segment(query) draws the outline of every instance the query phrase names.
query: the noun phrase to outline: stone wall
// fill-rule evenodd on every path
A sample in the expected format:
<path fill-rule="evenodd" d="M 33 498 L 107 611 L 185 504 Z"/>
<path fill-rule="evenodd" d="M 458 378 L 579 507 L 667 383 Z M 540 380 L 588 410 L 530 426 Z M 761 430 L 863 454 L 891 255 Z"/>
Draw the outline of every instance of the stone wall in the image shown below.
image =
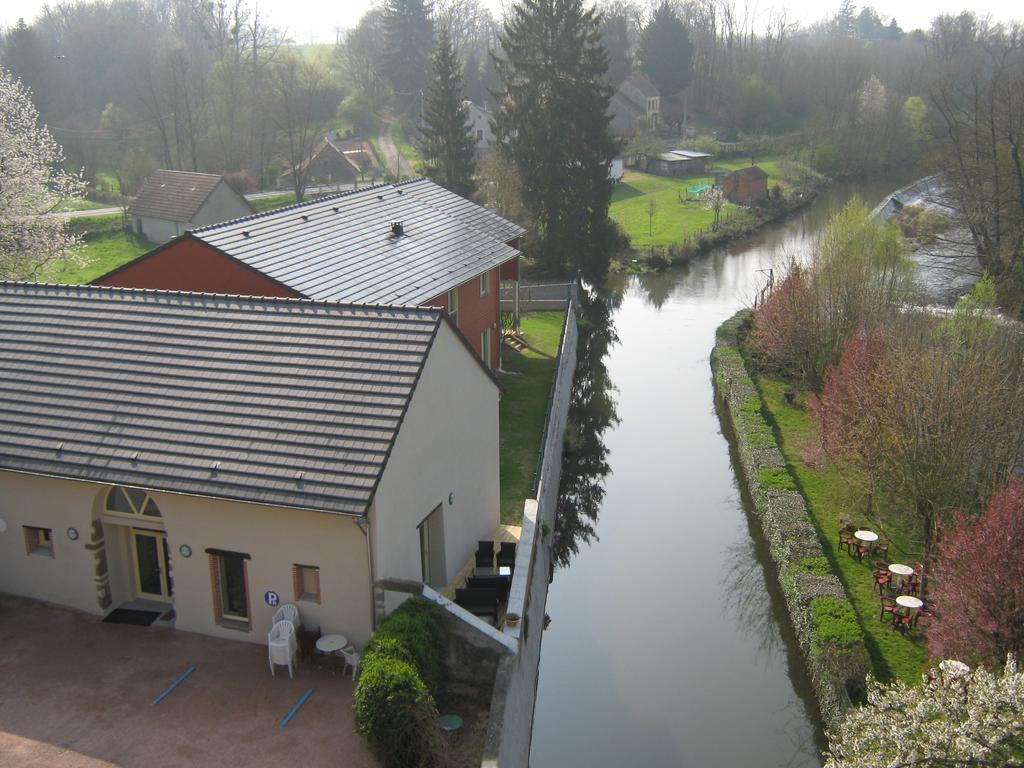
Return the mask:
<path fill-rule="evenodd" d="M 503 634 L 516 643 L 516 652 L 501 657 L 497 667 L 482 763 L 489 768 L 527 768 L 529 760 L 547 593 L 552 571 L 551 536 L 544 530 L 553 530 L 557 505 L 563 442 L 576 361 L 577 331 L 575 312 L 570 310 L 567 314 L 547 419 L 544 447 L 536 497 L 525 502 L 521 536 L 507 610 L 522 617 L 518 625 L 503 627 Z"/>
<path fill-rule="evenodd" d="M 855 616 L 844 587 L 828 563 L 815 525 L 802 495 L 793 483 L 772 430 L 763 414 L 760 395 L 747 370 L 739 348 L 738 334 L 751 313 L 745 309 L 718 328 L 716 345 L 711 358 L 716 394 L 720 404 L 726 434 L 732 432 L 739 459 L 737 470 L 740 480 L 749 492 L 785 597 L 786 608 L 807 666 L 825 728 L 833 729 L 851 705 L 851 692 L 856 699 L 863 692 L 865 676 L 870 669 L 870 661 L 862 639 L 841 645 L 823 641 L 816 630 L 812 601 L 823 597 L 840 610 Z"/>

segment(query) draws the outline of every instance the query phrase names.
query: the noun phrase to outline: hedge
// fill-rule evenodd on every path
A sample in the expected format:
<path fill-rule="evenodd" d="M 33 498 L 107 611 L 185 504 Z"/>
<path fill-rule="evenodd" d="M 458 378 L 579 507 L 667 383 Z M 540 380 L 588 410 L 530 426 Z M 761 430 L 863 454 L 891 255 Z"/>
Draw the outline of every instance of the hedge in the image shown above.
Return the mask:
<path fill-rule="evenodd" d="M 435 697 L 441 682 L 441 656 L 444 639 L 443 616 L 439 607 L 421 598 L 411 598 L 383 620 L 363 653 L 354 704 L 357 729 L 365 738 L 386 768 L 426 768 L 438 764 L 441 746 Z"/>
<path fill-rule="evenodd" d="M 719 327 L 711 360 L 717 397 L 722 406 L 723 420 L 730 420 L 739 459 L 738 476 L 750 493 L 783 592 L 787 610 L 806 664 L 826 729 L 833 729 L 841 720 L 846 709 L 863 697 L 865 677 L 871 666 L 858 619 L 840 580 L 831 568 L 804 499 L 788 469 L 771 427 L 763 415 L 759 392 L 748 373 L 740 350 L 739 337 L 751 321 L 751 312 L 745 309 Z"/>

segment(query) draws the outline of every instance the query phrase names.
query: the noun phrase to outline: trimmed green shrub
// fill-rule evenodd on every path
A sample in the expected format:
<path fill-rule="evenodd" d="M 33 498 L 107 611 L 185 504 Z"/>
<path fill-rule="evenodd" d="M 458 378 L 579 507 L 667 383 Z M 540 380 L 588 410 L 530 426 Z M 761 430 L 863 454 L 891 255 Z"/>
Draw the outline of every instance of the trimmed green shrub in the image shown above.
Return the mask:
<path fill-rule="evenodd" d="M 367 653 L 361 664 L 360 676 L 355 699 L 355 712 L 357 727 L 386 768 L 408 768 L 414 766 L 430 766 L 436 764 L 431 758 L 437 730 L 437 712 L 434 700 L 413 664 L 405 660 L 388 655 Z"/>
<path fill-rule="evenodd" d="M 383 620 L 364 651 L 360 666 L 360 675 L 355 695 L 356 726 L 386 768 L 426 768 L 438 764 L 441 746 L 434 698 L 441 681 L 441 653 L 444 640 L 443 611 L 437 605 L 419 598 L 408 600 Z"/>
<path fill-rule="evenodd" d="M 796 567 L 799 572 L 808 573 L 821 576 L 828 576 L 833 575 L 832 567 L 826 556 L 818 556 L 816 557 L 808 557 L 798 562 Z"/>
<path fill-rule="evenodd" d="M 830 597 L 817 597 L 811 600 L 811 607 L 814 625 L 814 639 L 822 645 L 831 645 L 843 648 L 854 645 L 863 639 L 861 630 L 852 606 L 847 600 L 840 600 Z"/>
<path fill-rule="evenodd" d="M 796 486 L 788 470 L 784 468 L 765 468 L 757 471 L 756 476 L 762 487 L 778 490 L 796 490 Z"/>

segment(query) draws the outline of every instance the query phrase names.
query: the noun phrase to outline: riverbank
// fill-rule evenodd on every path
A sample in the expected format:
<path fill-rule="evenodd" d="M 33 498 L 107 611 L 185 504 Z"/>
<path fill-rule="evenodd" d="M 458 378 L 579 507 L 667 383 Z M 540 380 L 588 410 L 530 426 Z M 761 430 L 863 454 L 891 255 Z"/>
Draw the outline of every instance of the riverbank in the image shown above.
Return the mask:
<path fill-rule="evenodd" d="M 751 314 L 745 309 L 719 327 L 711 357 L 716 396 L 722 408 L 725 431 L 731 431 L 739 459 L 738 478 L 752 498 L 754 512 L 761 525 L 784 597 L 785 606 L 806 664 L 825 728 L 834 728 L 852 704 L 864 698 L 864 677 L 870 669 L 870 661 L 853 605 L 825 553 L 805 501 L 787 467 L 786 460 L 763 413 L 760 395 L 748 372 L 740 350 L 739 338 Z"/>

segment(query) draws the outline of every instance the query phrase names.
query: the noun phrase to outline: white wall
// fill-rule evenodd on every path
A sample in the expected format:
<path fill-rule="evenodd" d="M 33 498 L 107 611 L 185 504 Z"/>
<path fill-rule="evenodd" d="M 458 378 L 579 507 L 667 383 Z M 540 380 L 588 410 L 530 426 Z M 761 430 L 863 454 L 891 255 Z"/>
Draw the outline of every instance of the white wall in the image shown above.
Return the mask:
<path fill-rule="evenodd" d="M 499 475 L 498 388 L 446 323 L 441 326 L 421 376 L 375 498 L 373 519 L 376 577 L 421 580 L 418 526 L 439 503 L 443 503 L 446 572 L 445 581 L 450 580 L 473 554 L 479 539 L 489 538 L 500 521 Z"/>
<path fill-rule="evenodd" d="M 153 497 L 162 512 L 162 519 L 107 516 L 102 511 L 109 486 L 0 471 L 0 517 L 7 525 L 0 537 L 0 590 L 100 615 L 136 597 L 130 526 L 166 530 L 177 629 L 264 644 L 274 610 L 263 601 L 266 590 L 276 591 L 284 602 L 295 602 L 292 574 L 292 564 L 319 566 L 322 603 L 298 602 L 304 625 L 343 634 L 361 645 L 369 639 L 372 623 L 372 602 L 366 539 L 352 517 L 155 492 Z M 249 554 L 248 572 L 251 630 L 246 632 L 215 625 L 208 547 Z M 99 581 L 109 585 L 112 601 L 107 609 L 100 605 L 94 550 L 90 549 L 94 515 L 101 520 L 108 574 Z M 26 553 L 23 525 L 53 528 L 54 557 Z M 190 559 L 180 555 L 180 546 L 187 543 L 192 550 Z M 67 527 L 75 527 L 79 533 L 78 541 L 68 539 Z"/>
<path fill-rule="evenodd" d="M 133 221 L 134 230 L 138 235 L 138 221 L 142 226 L 142 236 L 149 241 L 156 244 L 161 244 L 183 233 L 187 226 L 186 224 L 149 217 L 136 217 Z"/>
<path fill-rule="evenodd" d="M 246 203 L 223 179 L 217 186 L 197 213 L 193 220 L 186 228 L 193 229 L 239 218 L 250 215 L 254 212 Z"/>

